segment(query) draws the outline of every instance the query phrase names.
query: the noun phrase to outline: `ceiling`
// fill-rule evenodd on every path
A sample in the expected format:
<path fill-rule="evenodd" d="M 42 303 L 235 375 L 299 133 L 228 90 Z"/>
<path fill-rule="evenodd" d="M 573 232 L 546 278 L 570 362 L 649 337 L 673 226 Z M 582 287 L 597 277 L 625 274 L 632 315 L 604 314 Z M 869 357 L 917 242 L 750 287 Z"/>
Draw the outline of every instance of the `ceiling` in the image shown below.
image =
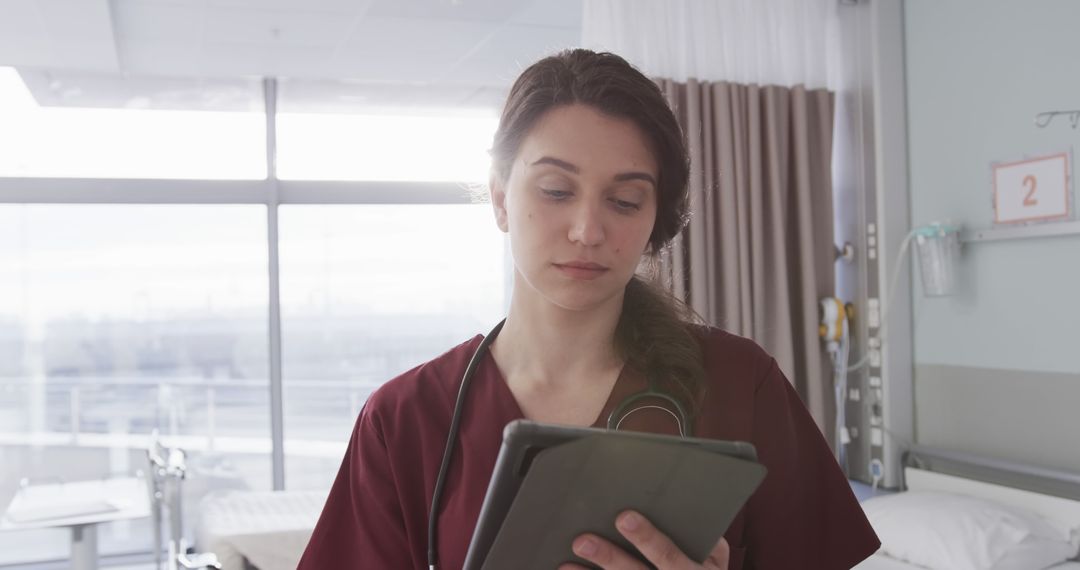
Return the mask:
<path fill-rule="evenodd" d="M 0 66 L 15 66 L 39 104 L 51 106 L 244 109 L 261 105 L 260 78 L 280 77 L 282 110 L 342 110 L 378 106 L 497 108 L 516 75 L 531 62 L 555 50 L 580 44 L 582 0 L 0 0 Z"/>

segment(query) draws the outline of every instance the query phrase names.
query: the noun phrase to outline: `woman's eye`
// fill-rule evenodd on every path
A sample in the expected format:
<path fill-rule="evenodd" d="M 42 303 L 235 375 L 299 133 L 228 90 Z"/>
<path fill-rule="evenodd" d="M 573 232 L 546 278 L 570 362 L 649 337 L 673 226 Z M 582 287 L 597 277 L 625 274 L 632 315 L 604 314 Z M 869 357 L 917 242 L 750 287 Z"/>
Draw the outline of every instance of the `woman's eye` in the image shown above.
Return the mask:
<path fill-rule="evenodd" d="M 640 210 L 640 205 L 634 202 L 616 199 L 611 199 L 618 209 L 628 211 L 633 211 Z"/>
<path fill-rule="evenodd" d="M 546 195 L 553 198 L 558 199 L 562 199 L 568 197 L 570 194 L 570 192 L 561 190 L 547 189 L 541 188 L 542 192 Z"/>

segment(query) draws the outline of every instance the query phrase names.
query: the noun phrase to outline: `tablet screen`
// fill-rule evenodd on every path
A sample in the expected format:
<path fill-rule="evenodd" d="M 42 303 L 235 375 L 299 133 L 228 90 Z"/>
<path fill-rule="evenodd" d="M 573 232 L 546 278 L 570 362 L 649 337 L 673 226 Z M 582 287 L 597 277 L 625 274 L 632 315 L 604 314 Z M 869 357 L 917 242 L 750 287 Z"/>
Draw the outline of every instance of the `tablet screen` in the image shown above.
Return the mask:
<path fill-rule="evenodd" d="M 566 560 L 589 565 L 571 554 L 570 544 L 581 532 L 594 532 L 636 553 L 614 528 L 615 515 L 630 507 L 643 513 L 690 556 L 703 561 L 766 472 L 757 462 L 753 446 L 745 443 L 550 425 L 520 420 L 506 426 L 504 440 L 467 556 L 464 568 L 553 568 Z"/>

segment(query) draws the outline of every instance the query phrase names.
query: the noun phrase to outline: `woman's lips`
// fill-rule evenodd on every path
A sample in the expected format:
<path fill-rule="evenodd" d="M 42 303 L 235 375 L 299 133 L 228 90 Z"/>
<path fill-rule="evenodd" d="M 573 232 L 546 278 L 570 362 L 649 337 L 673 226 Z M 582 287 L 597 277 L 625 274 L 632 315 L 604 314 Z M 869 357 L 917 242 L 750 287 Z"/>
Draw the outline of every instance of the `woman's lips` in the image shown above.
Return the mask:
<path fill-rule="evenodd" d="M 604 274 L 609 269 L 598 264 L 592 263 L 570 262 L 571 263 L 559 264 L 557 263 L 553 265 L 563 273 L 571 278 L 585 280 L 592 280 Z"/>

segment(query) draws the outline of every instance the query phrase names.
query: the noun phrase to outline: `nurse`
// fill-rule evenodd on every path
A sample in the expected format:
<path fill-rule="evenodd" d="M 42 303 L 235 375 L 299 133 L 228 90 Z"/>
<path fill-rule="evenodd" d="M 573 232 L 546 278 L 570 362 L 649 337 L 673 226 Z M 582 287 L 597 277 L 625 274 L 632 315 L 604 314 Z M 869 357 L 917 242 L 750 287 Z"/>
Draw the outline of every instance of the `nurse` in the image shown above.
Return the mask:
<path fill-rule="evenodd" d="M 618 56 L 572 49 L 541 60 L 524 71 L 512 87 L 494 139 L 490 195 L 496 225 L 509 235 L 514 266 L 512 298 L 504 326 L 482 358 L 472 381 L 437 516 L 436 551 L 439 569 L 458 569 L 462 565 L 500 446 L 503 426 L 516 419 L 605 428 L 610 414 L 624 399 L 653 385 L 688 410 L 695 437 L 751 441 L 769 473 L 702 566 L 688 559 L 642 516 L 628 510 L 612 522 L 657 568 L 849 569 L 880 546 L 818 428 L 772 357 L 752 341 L 692 322 L 689 311 L 639 273 L 683 227 L 687 218 L 688 159 L 680 128 L 657 86 Z M 299 566 L 300 570 L 348 568 L 406 569 L 427 567 L 428 513 L 462 373 L 483 338 L 479 335 L 388 382 L 371 396 L 360 413 L 341 467 Z M 642 568 L 628 553 L 596 536 L 584 534 L 567 546 L 604 569 Z M 627 415 L 619 428 L 678 434 L 676 415 L 660 406 Z"/>

